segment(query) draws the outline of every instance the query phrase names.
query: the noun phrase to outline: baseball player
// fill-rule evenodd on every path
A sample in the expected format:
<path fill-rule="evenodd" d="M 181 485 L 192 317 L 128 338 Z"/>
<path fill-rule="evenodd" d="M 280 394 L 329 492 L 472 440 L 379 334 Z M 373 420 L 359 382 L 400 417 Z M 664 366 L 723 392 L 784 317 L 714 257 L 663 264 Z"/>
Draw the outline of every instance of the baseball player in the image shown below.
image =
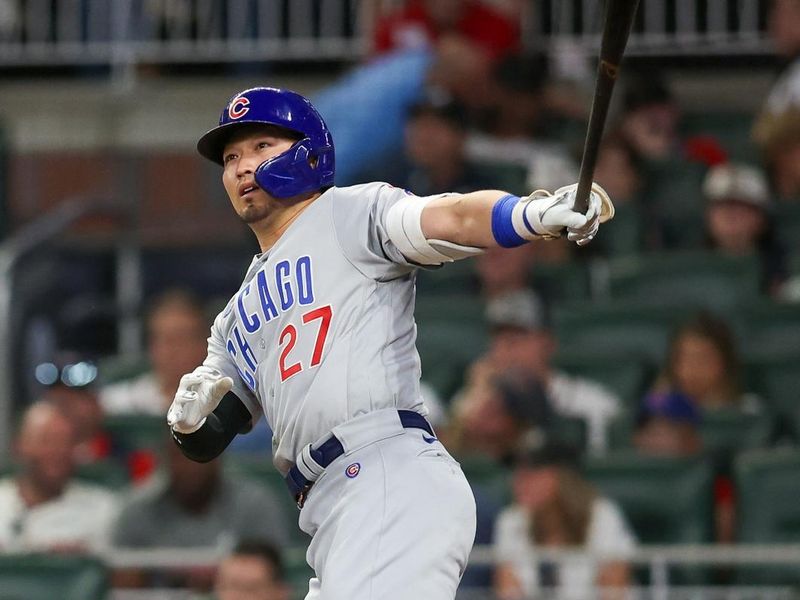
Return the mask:
<path fill-rule="evenodd" d="M 416 270 L 470 257 L 493 245 L 509 247 L 562 234 L 581 245 L 589 242 L 614 209 L 603 191 L 595 186 L 586 215 L 574 212 L 575 185 L 552 194 L 539 191 L 524 199 L 497 190 L 421 197 L 381 182 L 339 188 L 334 186 L 334 145 L 326 124 L 308 100 L 289 90 L 255 87 L 236 94 L 223 109 L 218 126 L 198 140 L 198 153 L 223 167 L 223 184 L 236 213 L 254 232 L 262 250 L 252 261 L 241 287 L 213 322 L 206 361 L 183 378 L 166 416 L 176 442 L 188 458 L 207 462 L 220 454 L 236 434 L 245 432 L 264 415 L 273 431 L 273 459 L 299 506 L 299 527 L 312 537 L 306 556 L 316 575 L 310 582 L 307 600 L 453 600 L 471 549 L 475 527 L 475 503 L 460 467 L 435 437 L 419 393 L 420 359 L 415 348 L 414 297 Z"/>

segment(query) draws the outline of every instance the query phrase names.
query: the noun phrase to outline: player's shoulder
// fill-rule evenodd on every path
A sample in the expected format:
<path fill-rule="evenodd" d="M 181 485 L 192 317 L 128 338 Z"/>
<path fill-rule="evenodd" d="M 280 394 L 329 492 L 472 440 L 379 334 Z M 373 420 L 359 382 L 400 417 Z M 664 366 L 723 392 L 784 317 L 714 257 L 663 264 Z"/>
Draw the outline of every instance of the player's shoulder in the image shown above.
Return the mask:
<path fill-rule="evenodd" d="M 334 202 L 341 201 L 353 203 L 354 202 L 369 202 L 374 201 L 382 196 L 388 197 L 396 195 L 400 196 L 412 194 L 408 191 L 394 186 L 386 182 L 378 181 L 370 182 L 341 187 L 335 187 L 331 189 L 332 194 L 331 196 Z"/>

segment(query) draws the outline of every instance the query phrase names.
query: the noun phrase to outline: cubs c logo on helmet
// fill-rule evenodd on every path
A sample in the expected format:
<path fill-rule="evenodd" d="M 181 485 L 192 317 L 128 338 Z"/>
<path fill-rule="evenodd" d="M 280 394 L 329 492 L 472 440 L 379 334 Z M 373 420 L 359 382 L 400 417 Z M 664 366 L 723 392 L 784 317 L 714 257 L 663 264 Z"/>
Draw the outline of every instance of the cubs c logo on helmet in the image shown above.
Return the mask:
<path fill-rule="evenodd" d="M 242 117 L 250 110 L 249 107 L 250 102 L 247 98 L 242 96 L 235 99 L 229 104 L 228 114 L 231 120 L 238 119 Z"/>

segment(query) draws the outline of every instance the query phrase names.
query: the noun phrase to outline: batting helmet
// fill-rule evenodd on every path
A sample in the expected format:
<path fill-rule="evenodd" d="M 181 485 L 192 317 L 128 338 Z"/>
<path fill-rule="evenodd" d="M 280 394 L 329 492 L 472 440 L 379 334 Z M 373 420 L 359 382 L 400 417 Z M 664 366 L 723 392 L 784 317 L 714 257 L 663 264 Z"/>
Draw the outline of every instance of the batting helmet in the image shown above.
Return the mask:
<path fill-rule="evenodd" d="M 290 90 L 265 87 L 258 87 L 245 90 L 233 96 L 222 111 L 218 126 L 208 132 L 198 140 L 197 149 L 202 156 L 222 165 L 224 148 L 234 132 L 246 125 L 259 124 L 275 125 L 304 136 L 285 152 L 262 163 L 255 171 L 256 183 L 275 198 L 286 198 L 332 186 L 334 182 L 335 162 L 333 140 L 323 118 L 306 98 Z"/>

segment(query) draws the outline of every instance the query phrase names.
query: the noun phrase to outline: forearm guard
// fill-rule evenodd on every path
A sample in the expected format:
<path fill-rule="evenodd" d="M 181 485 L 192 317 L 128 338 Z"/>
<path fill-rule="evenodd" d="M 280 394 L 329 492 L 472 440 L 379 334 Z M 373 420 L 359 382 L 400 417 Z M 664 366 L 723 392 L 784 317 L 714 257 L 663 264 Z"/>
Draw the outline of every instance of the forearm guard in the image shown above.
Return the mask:
<path fill-rule="evenodd" d="M 212 460 L 221 454 L 237 434 L 249 431 L 251 424 L 251 415 L 249 411 L 237 396 L 232 392 L 228 392 L 222 399 L 216 409 L 208 415 L 203 425 L 196 431 L 190 434 L 180 433 L 172 430 L 172 438 L 185 456 L 193 461 L 205 463 Z"/>

